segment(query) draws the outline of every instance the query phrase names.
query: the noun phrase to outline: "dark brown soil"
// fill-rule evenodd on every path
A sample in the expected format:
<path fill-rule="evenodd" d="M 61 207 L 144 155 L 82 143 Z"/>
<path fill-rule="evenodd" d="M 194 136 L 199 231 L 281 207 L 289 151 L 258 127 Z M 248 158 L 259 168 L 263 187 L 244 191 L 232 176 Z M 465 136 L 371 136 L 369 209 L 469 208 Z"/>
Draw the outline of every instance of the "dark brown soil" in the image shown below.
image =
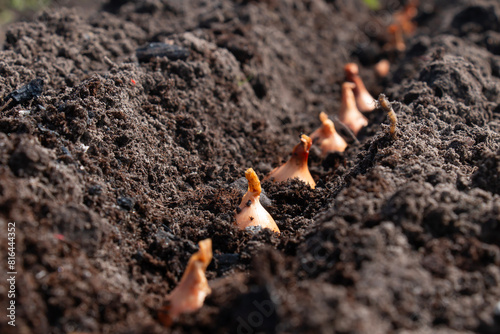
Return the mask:
<path fill-rule="evenodd" d="M 467 1 L 421 0 L 417 33 L 407 40 L 407 50 L 400 54 L 386 50 L 385 22 L 402 4 L 384 0 L 381 11 L 371 12 L 359 1 L 326 0 L 212 1 L 110 1 L 92 15 L 79 13 L 80 9 L 51 9 L 29 21 L 9 25 L 0 59 L 0 98 L 38 78 L 45 81 L 43 94 L 18 104 L 9 104 L 0 114 L 0 235 L 7 236 L 7 223 L 16 222 L 16 328 L 6 325 L 7 281 L 2 278 L 0 288 L 2 307 L 0 333 L 486 333 L 500 333 L 500 3 L 496 0 Z M 287 158 L 301 133 L 309 133 L 319 126 L 318 112 L 324 110 L 331 115 L 338 113 L 344 63 L 359 62 L 365 83 L 374 96 L 383 91 L 394 103 L 398 124 L 396 140 L 390 137 L 385 115 L 379 109 L 368 115 L 371 123 L 343 155 L 331 155 L 323 161 L 313 149 L 309 167 L 319 186 L 313 191 L 299 181 L 262 185 L 269 200 L 264 203 L 283 233 L 239 231 L 234 226 L 234 212 L 245 190 L 240 179 L 251 166 L 261 178 Z M 213 238 L 214 258 L 206 273 L 213 291 L 198 312 L 182 316 L 171 329 L 164 329 L 155 317 L 166 296 L 177 284 L 191 255 L 197 250 L 197 241 Z M 187 60 L 171 60 L 162 56 L 138 63 L 134 50 L 148 43 L 167 40 L 190 51 Z M 392 63 L 389 77 L 378 80 L 372 65 L 388 56 Z M 2 255 L 7 253 L 7 238 L 1 237 Z"/>

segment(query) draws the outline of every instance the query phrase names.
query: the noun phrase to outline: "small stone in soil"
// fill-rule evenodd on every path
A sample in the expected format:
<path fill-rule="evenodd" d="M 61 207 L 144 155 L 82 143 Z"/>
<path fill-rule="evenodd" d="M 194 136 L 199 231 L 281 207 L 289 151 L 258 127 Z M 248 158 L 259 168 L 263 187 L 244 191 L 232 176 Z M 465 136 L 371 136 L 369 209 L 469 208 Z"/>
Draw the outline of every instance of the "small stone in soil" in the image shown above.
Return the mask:
<path fill-rule="evenodd" d="M 245 230 L 250 232 L 257 233 L 261 232 L 263 230 L 262 227 L 263 226 L 258 225 L 256 226 L 249 226 L 245 228 Z"/>
<path fill-rule="evenodd" d="M 133 208 L 134 204 L 134 202 L 132 198 L 126 197 L 121 197 L 117 199 L 117 204 L 122 208 L 128 211 L 129 211 Z"/>
<path fill-rule="evenodd" d="M 102 193 L 102 189 L 101 186 L 97 185 L 94 185 L 89 187 L 88 192 L 91 195 L 100 195 Z"/>
<path fill-rule="evenodd" d="M 35 79 L 27 84 L 11 92 L 3 98 L 4 102 L 8 103 L 9 99 L 13 101 L 10 103 L 11 107 L 17 105 L 17 104 L 26 102 L 41 95 L 43 89 L 44 81 L 41 79 Z"/>

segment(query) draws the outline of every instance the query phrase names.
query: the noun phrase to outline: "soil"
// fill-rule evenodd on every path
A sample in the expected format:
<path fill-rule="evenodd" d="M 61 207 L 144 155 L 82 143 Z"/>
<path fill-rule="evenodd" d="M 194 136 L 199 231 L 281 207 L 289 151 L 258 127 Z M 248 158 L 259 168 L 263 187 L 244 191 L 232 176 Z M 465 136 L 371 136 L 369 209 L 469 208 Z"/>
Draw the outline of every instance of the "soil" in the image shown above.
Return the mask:
<path fill-rule="evenodd" d="M 0 98 L 38 78 L 44 80 L 43 94 L 5 107 L 0 113 L 0 235 L 6 236 L 8 223 L 15 221 L 16 327 L 9 326 L 4 315 L 0 321 L 0 333 L 500 333 L 500 3 L 495 0 L 420 0 L 416 35 L 407 38 L 404 53 L 387 49 L 386 22 L 402 3 L 383 0 L 380 11 L 370 11 L 361 1 L 323 0 L 244 1 L 178 0 L 109 1 L 90 15 L 58 6 L 39 14 L 32 20 L 8 25 L 0 61 Z M 319 112 L 336 115 L 340 106 L 340 88 L 344 78 L 343 68 L 346 62 L 358 62 L 367 88 L 375 97 L 383 91 L 393 103 L 398 118 L 396 138 L 391 137 L 385 113 L 378 109 L 366 115 L 371 122 L 343 154 L 332 154 L 323 160 L 313 148 L 308 164 L 318 186 L 314 191 L 298 180 L 274 184 L 265 181 L 266 207 L 283 233 L 240 231 L 234 225 L 234 214 L 246 187 L 241 178 L 248 167 L 254 168 L 261 179 L 287 158 L 302 133 L 310 133 L 319 126 Z M 197 250 L 198 241 L 208 238 L 213 240 L 214 259 L 206 272 L 212 291 L 199 311 L 182 316 L 170 329 L 160 326 L 156 313 L 180 279 L 190 256 Z M 135 50 L 151 42 L 167 42 L 190 52 L 186 60 L 155 57 L 138 60 Z M 382 80 L 375 75 L 374 63 L 386 57 L 392 62 L 390 74 Z M 7 277 L 0 282 L 2 309 L 7 308 Z M 2 254 L 7 254 L 7 237 L 0 238 Z"/>

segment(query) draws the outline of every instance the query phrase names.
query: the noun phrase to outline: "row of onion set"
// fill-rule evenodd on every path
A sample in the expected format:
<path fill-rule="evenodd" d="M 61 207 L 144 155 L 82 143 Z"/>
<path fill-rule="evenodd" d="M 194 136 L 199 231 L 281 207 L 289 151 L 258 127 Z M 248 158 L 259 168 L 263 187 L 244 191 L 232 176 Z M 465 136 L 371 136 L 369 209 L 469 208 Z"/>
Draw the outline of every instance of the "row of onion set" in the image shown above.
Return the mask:
<path fill-rule="evenodd" d="M 212 239 L 206 239 L 199 242 L 199 251 L 192 255 L 179 284 L 168 296 L 164 307 L 159 310 L 158 317 L 162 325 L 169 326 L 183 313 L 193 312 L 202 306 L 205 298 L 211 291 L 205 275 L 206 269 L 212 259 Z M 299 142 L 293 149 L 289 160 L 269 173 L 264 179 L 274 182 L 280 182 L 296 178 L 302 181 L 311 188 L 315 188 L 316 184 L 309 171 L 308 164 L 309 151 L 313 143 L 319 147 L 323 157 L 332 152 L 344 152 L 348 145 L 346 141 L 337 132 L 333 121 L 323 111 L 320 115 L 321 126 L 309 136 L 302 134 Z M 346 81 L 342 86 L 342 101 L 338 119 L 356 135 L 368 122 L 361 112 L 370 112 L 376 108 L 375 100 L 366 89 L 359 75 L 359 70 L 357 64 L 351 63 L 345 66 Z M 248 189 L 236 211 L 235 221 L 238 228 L 243 229 L 250 227 L 257 227 L 266 228 L 278 234 L 280 230 L 272 217 L 260 203 L 261 183 L 254 169 L 250 168 L 244 173 L 248 183 Z"/>

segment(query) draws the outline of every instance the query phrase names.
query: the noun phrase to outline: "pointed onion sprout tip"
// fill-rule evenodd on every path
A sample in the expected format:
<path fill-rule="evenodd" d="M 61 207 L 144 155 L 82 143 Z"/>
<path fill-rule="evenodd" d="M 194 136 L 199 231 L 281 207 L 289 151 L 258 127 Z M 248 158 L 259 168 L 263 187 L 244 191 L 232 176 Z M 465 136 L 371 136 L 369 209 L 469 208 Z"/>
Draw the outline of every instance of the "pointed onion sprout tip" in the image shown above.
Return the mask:
<path fill-rule="evenodd" d="M 356 136 L 363 126 L 364 127 L 368 125 L 368 121 L 358 109 L 356 105 L 353 89 L 355 88 L 355 84 L 349 82 L 345 82 L 342 86 L 342 102 L 340 111 L 339 116 L 339 120 L 347 126 Z"/>
<path fill-rule="evenodd" d="M 331 152 L 344 152 L 347 146 L 346 142 L 337 132 L 334 125 L 333 121 L 329 119 L 325 112 L 320 113 L 320 119 L 322 122 L 322 126 L 320 127 L 311 134 L 311 137 L 315 143 L 320 147 L 322 157 L 324 157 Z"/>
<path fill-rule="evenodd" d="M 159 320 L 163 325 L 168 327 L 172 325 L 175 320 L 183 313 L 188 313 L 193 312 L 201 308 L 207 295 L 212 293 L 205 275 L 206 269 L 212 259 L 212 239 L 206 239 L 199 242 L 199 251 L 192 255 L 188 263 L 185 271 L 178 285 L 167 297 L 168 304 L 160 309 L 158 313 Z"/>
<path fill-rule="evenodd" d="M 258 194 L 256 195 L 260 195 L 261 191 L 261 185 L 257 175 L 256 175 L 255 171 L 251 168 L 250 168 L 246 170 L 245 175 L 245 176 L 248 181 L 248 192 L 253 192 Z"/>
<path fill-rule="evenodd" d="M 300 143 L 295 146 L 292 152 L 290 159 L 284 164 L 274 169 L 265 179 L 266 180 L 271 178 L 275 182 L 281 182 L 290 179 L 297 178 L 307 184 L 313 189 L 315 188 L 316 184 L 309 171 L 307 163 L 309 154 L 309 151 L 312 144 L 312 139 L 306 135 L 302 134 Z"/>
<path fill-rule="evenodd" d="M 323 111 L 322 111 L 319 116 L 320 121 L 323 123 L 324 121 L 329 119 L 327 114 Z"/>
<path fill-rule="evenodd" d="M 365 86 L 359 74 L 359 68 L 357 64 L 353 63 L 347 63 L 344 68 L 347 81 L 355 83 L 354 93 L 358 109 L 362 112 L 369 112 L 375 110 L 375 100 L 368 91 Z"/>
<path fill-rule="evenodd" d="M 236 224 L 241 230 L 251 226 L 260 226 L 263 228 L 267 228 L 275 232 L 280 233 L 279 229 L 271 215 L 267 212 L 260 202 L 261 186 L 260 182 L 255 172 L 251 167 L 245 172 L 245 176 L 248 181 L 248 191 L 244 196 L 237 210 L 236 217 Z"/>

